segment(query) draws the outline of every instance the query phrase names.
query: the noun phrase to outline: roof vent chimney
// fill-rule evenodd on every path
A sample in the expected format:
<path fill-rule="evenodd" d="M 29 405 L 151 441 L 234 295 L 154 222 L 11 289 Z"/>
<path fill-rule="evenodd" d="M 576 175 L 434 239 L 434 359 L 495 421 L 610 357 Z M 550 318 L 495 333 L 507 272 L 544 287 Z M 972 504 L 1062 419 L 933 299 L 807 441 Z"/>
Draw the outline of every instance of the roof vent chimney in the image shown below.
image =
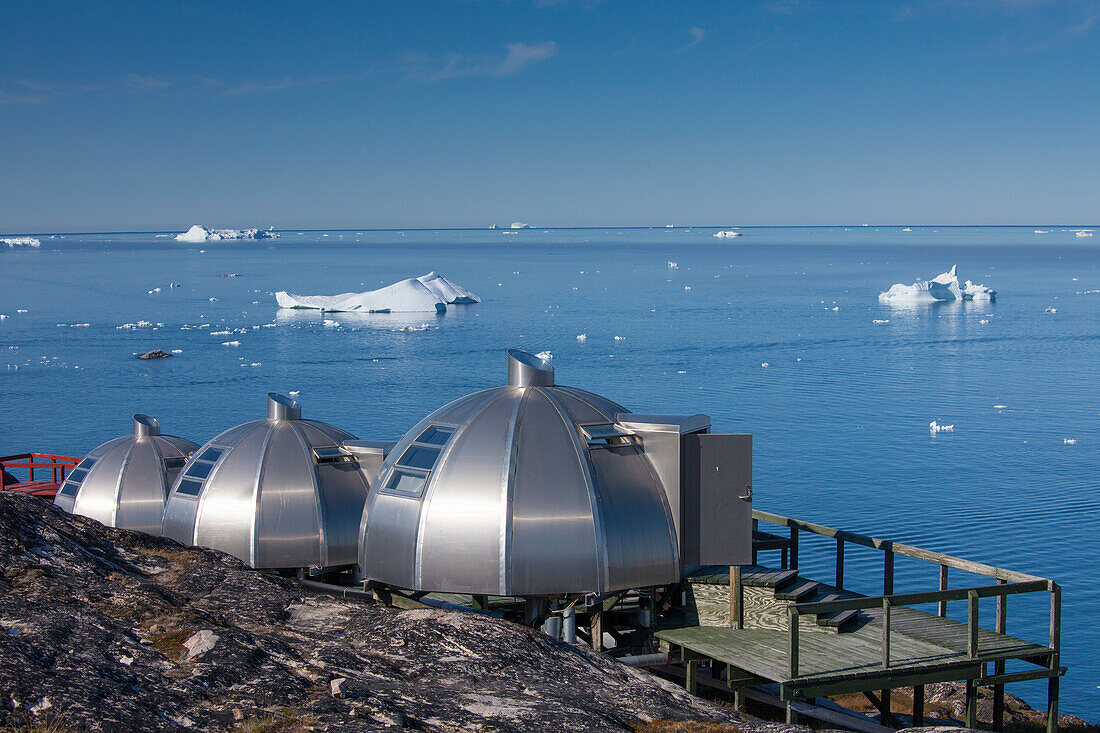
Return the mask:
<path fill-rule="evenodd" d="M 508 384 L 512 387 L 546 387 L 554 385 L 554 369 L 551 363 L 547 360 L 519 349 L 509 349 L 507 353 L 508 371 Z"/>
<path fill-rule="evenodd" d="M 268 393 L 268 403 L 267 418 L 270 420 L 297 420 L 301 418 L 301 409 L 298 402 L 286 396 L 275 393 Z"/>
<path fill-rule="evenodd" d="M 158 436 L 161 434 L 159 421 L 145 414 L 135 414 L 133 417 L 133 434 L 135 437 Z"/>

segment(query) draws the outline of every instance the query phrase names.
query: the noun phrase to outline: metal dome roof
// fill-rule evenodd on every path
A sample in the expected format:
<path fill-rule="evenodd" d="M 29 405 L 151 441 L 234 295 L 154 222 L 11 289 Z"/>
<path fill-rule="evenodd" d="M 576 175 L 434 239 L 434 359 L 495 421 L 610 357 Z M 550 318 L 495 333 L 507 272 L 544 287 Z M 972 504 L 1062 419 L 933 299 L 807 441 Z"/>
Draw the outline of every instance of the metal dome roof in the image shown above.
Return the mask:
<path fill-rule="evenodd" d="M 259 569 L 330 567 L 355 564 L 357 553 L 357 530 L 369 484 L 354 456 L 340 445 L 355 436 L 322 422 L 302 420 L 298 402 L 273 393 L 268 395 L 268 417 L 234 427 L 215 437 L 195 453 L 173 487 L 164 514 L 162 534 L 185 544 L 222 550 Z"/>
<path fill-rule="evenodd" d="M 583 390 L 555 386 L 553 368 L 547 360 L 513 349 L 508 352 L 509 385 L 473 393 L 439 409 L 417 424 L 391 451 L 379 471 L 362 516 L 360 566 L 365 578 L 417 591 L 443 591 L 493 595 L 523 596 L 605 591 L 665 584 L 679 580 L 677 537 L 664 490 L 632 432 L 618 424 L 615 414 L 627 412 L 620 405 Z"/>
<path fill-rule="evenodd" d="M 93 518 L 108 526 L 137 530 L 156 535 L 160 534 L 162 517 L 169 490 L 190 455 L 198 448 L 197 444 L 183 438 L 161 435 L 159 421 L 146 415 L 133 415 L 133 433 L 107 442 L 94 449 L 70 471 L 53 501 L 56 505 L 68 512 Z"/>

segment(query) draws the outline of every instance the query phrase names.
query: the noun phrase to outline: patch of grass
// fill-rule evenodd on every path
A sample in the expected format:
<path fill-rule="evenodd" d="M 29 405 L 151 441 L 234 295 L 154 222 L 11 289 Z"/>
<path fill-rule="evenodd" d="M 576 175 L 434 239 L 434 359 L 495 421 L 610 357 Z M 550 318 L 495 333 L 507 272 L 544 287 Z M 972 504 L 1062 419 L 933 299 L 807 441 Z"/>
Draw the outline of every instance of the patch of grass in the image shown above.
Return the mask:
<path fill-rule="evenodd" d="M 238 729 L 244 733 L 306 733 L 314 729 L 314 720 L 308 716 L 297 715 L 290 712 L 281 712 L 243 721 L 238 724 Z"/>
<path fill-rule="evenodd" d="M 693 721 L 666 721 L 655 721 L 641 724 L 632 728 L 633 733 L 741 733 L 741 729 L 737 726 L 707 722 Z"/>

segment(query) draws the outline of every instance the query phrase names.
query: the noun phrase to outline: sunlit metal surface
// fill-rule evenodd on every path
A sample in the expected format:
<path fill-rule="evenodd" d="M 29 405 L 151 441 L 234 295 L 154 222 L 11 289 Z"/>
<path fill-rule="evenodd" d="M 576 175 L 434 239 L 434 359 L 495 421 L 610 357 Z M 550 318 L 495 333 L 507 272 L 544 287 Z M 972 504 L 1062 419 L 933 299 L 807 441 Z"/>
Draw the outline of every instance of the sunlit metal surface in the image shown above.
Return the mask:
<path fill-rule="evenodd" d="M 394 446 L 382 464 L 363 514 L 359 562 L 365 578 L 415 590 L 518 596 L 605 591 L 665 584 L 679 580 L 678 549 L 672 516 L 659 478 L 631 431 L 617 428 L 616 414 L 626 412 L 622 406 L 583 390 L 554 386 L 553 367 L 545 360 L 523 352 L 508 352 L 509 385 L 470 394 L 430 414 Z"/>
<path fill-rule="evenodd" d="M 358 530 L 369 482 L 354 454 L 341 446 L 355 437 L 344 431 L 320 422 L 302 419 L 299 404 L 283 395 L 268 394 L 268 418 L 250 422 L 225 431 L 197 450 L 175 483 L 164 514 L 163 534 L 183 543 L 217 549 L 234 555 L 257 569 L 328 567 L 355 564 L 357 556 Z"/>
<path fill-rule="evenodd" d="M 159 422 L 145 414 L 133 415 L 133 431 L 131 435 L 116 438 L 95 448 L 69 473 L 54 500 L 55 504 L 66 511 L 95 519 L 106 525 L 159 535 L 166 499 L 171 486 L 188 458 L 198 447 L 194 442 L 178 437 L 161 435 Z"/>

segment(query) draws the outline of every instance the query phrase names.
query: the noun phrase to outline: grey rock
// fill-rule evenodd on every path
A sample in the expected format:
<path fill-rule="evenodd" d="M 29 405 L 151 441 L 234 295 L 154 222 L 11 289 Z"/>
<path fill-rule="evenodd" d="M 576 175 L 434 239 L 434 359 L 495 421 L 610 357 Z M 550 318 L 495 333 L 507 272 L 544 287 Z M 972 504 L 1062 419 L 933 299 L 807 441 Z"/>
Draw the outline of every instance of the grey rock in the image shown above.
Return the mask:
<path fill-rule="evenodd" d="M 153 359 L 170 358 L 172 355 L 159 349 L 156 349 L 137 356 L 138 359 L 147 360 Z"/>
<path fill-rule="evenodd" d="M 588 650 L 560 643 L 534 630 L 490 617 L 445 610 L 402 611 L 312 593 L 290 580 L 249 569 L 233 557 L 103 525 L 59 510 L 36 497 L 0 492 L 0 728 L 61 722 L 68 731 L 222 730 L 244 725 L 291 729 L 297 725 L 320 731 L 371 731 L 389 729 L 511 731 L 620 731 L 662 720 L 735 725 L 745 732 L 807 729 L 766 724 L 687 694 L 682 688 Z M 342 696 L 335 697 L 332 681 L 339 679 Z"/>

